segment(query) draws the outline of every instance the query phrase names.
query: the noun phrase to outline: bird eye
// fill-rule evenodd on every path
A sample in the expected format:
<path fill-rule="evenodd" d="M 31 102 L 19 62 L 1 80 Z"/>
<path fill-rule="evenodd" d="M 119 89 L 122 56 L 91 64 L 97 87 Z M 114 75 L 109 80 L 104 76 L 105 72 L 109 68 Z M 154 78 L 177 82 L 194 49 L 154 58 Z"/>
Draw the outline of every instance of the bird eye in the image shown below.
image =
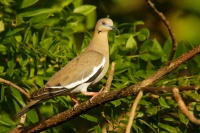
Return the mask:
<path fill-rule="evenodd" d="M 106 25 L 107 24 L 103 21 L 102 20 L 102 25 Z"/>

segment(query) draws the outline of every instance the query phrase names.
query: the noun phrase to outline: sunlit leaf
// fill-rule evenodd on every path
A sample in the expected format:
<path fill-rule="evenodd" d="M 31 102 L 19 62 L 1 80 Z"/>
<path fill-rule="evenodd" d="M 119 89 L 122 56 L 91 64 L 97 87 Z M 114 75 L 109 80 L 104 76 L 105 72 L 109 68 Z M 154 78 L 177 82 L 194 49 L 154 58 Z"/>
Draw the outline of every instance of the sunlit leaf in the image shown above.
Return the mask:
<path fill-rule="evenodd" d="M 137 44 L 134 38 L 130 35 L 126 43 L 126 49 L 134 53 L 136 52 L 137 48 Z"/>
<path fill-rule="evenodd" d="M 158 123 L 158 126 L 167 131 L 171 133 L 179 133 L 177 129 L 173 127 L 166 124 L 160 123 Z"/>
<path fill-rule="evenodd" d="M 25 8 L 34 4 L 38 2 L 40 0 L 23 0 L 20 7 L 23 8 Z"/>
<path fill-rule="evenodd" d="M 143 41 L 149 38 L 150 34 L 149 30 L 146 28 L 144 28 L 139 31 L 139 35 L 137 36 L 138 38 L 138 40 Z"/>
<path fill-rule="evenodd" d="M 84 6 L 80 6 L 76 8 L 75 8 L 74 12 L 77 13 L 83 14 L 86 15 L 92 12 L 96 9 L 96 6 L 88 5 L 82 5 Z"/>
<path fill-rule="evenodd" d="M 121 103 L 121 101 L 120 100 L 117 100 L 110 102 L 116 107 L 120 105 Z"/>
<path fill-rule="evenodd" d="M 186 125 L 189 123 L 189 119 L 184 115 L 185 114 L 179 113 L 179 117 L 180 121 L 184 123 Z"/>
<path fill-rule="evenodd" d="M 17 28 L 15 29 L 11 31 L 11 30 L 6 33 L 6 36 L 11 36 L 25 29 L 23 28 Z"/>
<path fill-rule="evenodd" d="M 0 115 L 0 122 L 2 125 L 13 126 L 16 124 L 12 121 L 14 120 L 12 120 L 8 117 L 4 115 Z"/>
<path fill-rule="evenodd" d="M 52 13 L 58 11 L 56 9 L 52 8 L 40 8 L 42 9 L 37 9 L 29 11 L 19 14 L 21 17 L 30 17 L 35 16 L 46 13 Z"/>
<path fill-rule="evenodd" d="M 87 114 L 85 114 L 81 116 L 83 118 L 92 122 L 93 122 L 97 123 L 98 121 L 99 120 L 95 117 Z"/>
<path fill-rule="evenodd" d="M 161 106 L 163 106 L 165 108 L 170 108 L 170 107 L 167 103 L 163 97 L 160 97 L 158 100 Z"/>
<path fill-rule="evenodd" d="M 32 23 L 38 23 L 43 21 L 49 17 L 54 15 L 53 14 L 47 13 L 42 13 L 44 14 L 40 14 L 36 16 L 33 16 L 29 21 Z"/>
<path fill-rule="evenodd" d="M 38 118 L 36 111 L 32 110 L 30 110 L 27 114 L 28 119 L 33 123 L 38 122 L 39 119 Z"/>

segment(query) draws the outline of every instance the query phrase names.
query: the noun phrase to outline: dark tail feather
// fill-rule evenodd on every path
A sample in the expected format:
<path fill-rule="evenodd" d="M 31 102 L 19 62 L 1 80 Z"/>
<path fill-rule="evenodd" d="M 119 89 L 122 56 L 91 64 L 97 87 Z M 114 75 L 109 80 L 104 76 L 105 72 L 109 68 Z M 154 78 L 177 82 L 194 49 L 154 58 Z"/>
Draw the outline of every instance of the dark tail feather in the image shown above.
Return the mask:
<path fill-rule="evenodd" d="M 13 120 L 16 120 L 20 117 L 27 112 L 32 108 L 38 103 L 41 101 L 39 100 L 32 100 L 31 102 L 26 105 L 26 106 L 21 109 L 21 111 L 16 114 L 13 118 Z"/>

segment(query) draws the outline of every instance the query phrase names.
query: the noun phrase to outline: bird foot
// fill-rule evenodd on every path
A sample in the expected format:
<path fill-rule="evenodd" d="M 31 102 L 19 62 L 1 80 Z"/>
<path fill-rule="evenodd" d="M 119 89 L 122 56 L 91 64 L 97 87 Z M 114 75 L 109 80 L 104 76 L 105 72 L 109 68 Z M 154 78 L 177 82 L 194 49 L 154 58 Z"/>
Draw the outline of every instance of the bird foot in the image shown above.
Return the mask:
<path fill-rule="evenodd" d="M 94 98 L 98 95 L 103 91 L 104 87 L 102 87 L 102 89 L 98 92 L 81 92 L 85 95 L 88 96 L 92 96 L 89 100 L 90 103 L 92 103 L 93 98 Z"/>
<path fill-rule="evenodd" d="M 72 100 L 76 103 L 73 107 L 74 108 L 76 108 L 79 104 L 80 106 L 80 103 L 76 98 L 75 96 L 71 94 L 72 95 L 69 95 Z"/>

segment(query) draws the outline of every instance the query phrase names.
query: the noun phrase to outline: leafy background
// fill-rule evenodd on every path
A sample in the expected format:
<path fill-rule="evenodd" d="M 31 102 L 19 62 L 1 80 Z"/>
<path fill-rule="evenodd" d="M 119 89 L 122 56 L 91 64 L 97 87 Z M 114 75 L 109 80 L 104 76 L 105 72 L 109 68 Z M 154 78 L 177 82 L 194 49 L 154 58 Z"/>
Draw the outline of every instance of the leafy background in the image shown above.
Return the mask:
<path fill-rule="evenodd" d="M 105 17 L 109 17 L 113 19 L 115 25 L 120 31 L 120 35 L 116 35 L 112 30 L 109 34 L 110 52 L 110 60 L 116 62 L 116 67 L 114 77 L 112 84 L 111 91 L 117 89 L 141 82 L 166 64 L 171 51 L 172 44 L 167 31 L 154 12 L 146 5 L 145 1 L 137 0 L 98 1 L 86 0 L 54 0 L 50 1 L 46 0 L 0 0 L 0 77 L 16 84 L 24 89 L 30 94 L 44 85 L 52 75 L 78 54 L 83 51 L 91 39 L 96 21 L 100 18 Z M 191 122 L 181 113 L 176 104 L 171 93 L 165 93 L 154 97 L 150 94 L 146 94 L 139 103 L 139 108 L 137 116 L 132 125 L 132 132 L 200 132 L 200 128 Z M 127 123 L 129 110 L 136 96 L 131 96 L 125 98 L 119 99 L 93 109 L 60 126 L 49 129 L 43 132 L 101 132 L 106 130 L 112 132 L 123 132 Z M 174 59 L 198 45 L 200 41 L 199 36 L 200 2 L 196 0 L 191 1 L 187 0 L 179 1 L 164 1 L 153 1 L 158 9 L 164 13 L 168 19 L 178 41 L 178 47 Z M 13 122 L 12 118 L 26 103 L 27 99 L 15 89 L 5 84 L 0 84 L 0 132 L 6 132 L 17 126 L 17 123 Z M 200 57 L 197 56 L 192 59 L 159 81 L 155 86 L 180 86 L 199 85 L 199 77 Z M 69 97 L 64 96 L 60 96 L 42 103 L 39 107 L 43 118 L 47 118 L 72 107 L 74 104 Z M 190 111 L 197 117 L 199 117 L 200 108 L 198 91 L 190 91 L 181 93 Z M 38 121 L 35 110 L 31 110 L 27 115 L 27 119 L 24 125 L 30 125 Z M 107 76 L 99 83 L 88 90 L 98 91 L 106 83 Z M 78 97 L 80 101 L 84 101 L 89 98 L 80 94 Z"/>

